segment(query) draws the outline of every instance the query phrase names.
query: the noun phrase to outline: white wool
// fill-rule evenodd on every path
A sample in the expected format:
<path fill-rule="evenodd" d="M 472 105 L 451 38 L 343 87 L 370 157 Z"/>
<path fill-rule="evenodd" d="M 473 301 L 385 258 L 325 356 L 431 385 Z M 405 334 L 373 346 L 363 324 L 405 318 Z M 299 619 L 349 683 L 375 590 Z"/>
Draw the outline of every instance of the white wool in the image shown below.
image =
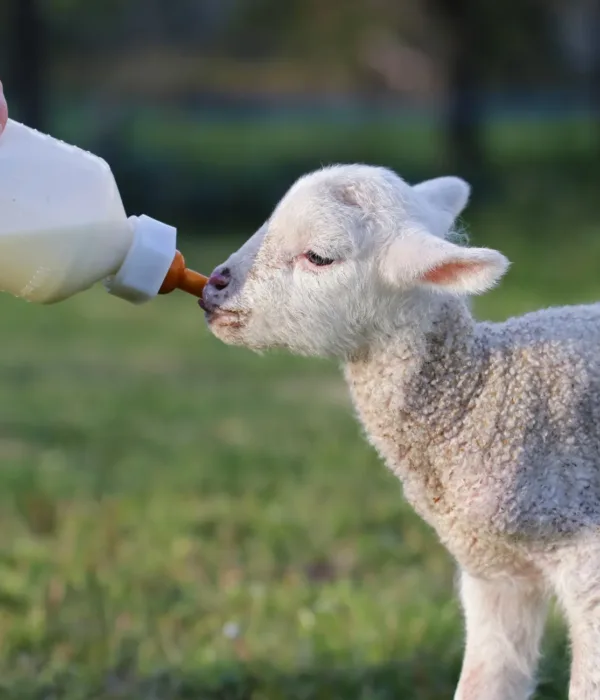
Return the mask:
<path fill-rule="evenodd" d="M 567 615 L 574 653 L 570 700 L 591 700 L 600 694 L 600 305 L 546 309 L 498 324 L 475 322 L 470 312 L 467 299 L 496 285 L 508 268 L 508 260 L 496 250 L 455 245 L 451 240 L 456 220 L 469 199 L 469 186 L 458 178 L 444 176 L 412 187 L 390 170 L 359 165 L 329 167 L 303 177 L 291 187 L 260 231 L 216 270 L 227 273 L 231 283 L 222 290 L 208 285 L 204 299 L 212 332 L 224 341 L 257 350 L 282 347 L 299 354 L 340 358 L 356 409 L 371 443 L 402 482 L 405 496 L 436 533 L 460 566 L 467 641 L 457 700 L 522 700 L 531 696 L 547 596 L 556 593 Z M 332 264 L 316 266 L 305 255 L 311 251 Z"/>

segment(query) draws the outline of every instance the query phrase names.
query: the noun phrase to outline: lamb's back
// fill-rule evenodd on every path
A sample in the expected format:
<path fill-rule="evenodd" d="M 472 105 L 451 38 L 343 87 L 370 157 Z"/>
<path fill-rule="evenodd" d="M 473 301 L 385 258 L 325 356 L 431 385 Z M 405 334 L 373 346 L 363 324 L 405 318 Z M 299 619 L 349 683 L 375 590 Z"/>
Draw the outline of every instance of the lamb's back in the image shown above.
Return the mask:
<path fill-rule="evenodd" d="M 497 496 L 494 510 L 502 529 L 515 536 L 553 538 L 560 533 L 571 535 L 585 528 L 600 526 L 600 304 L 543 309 L 497 324 L 481 324 L 480 329 L 487 341 L 488 363 L 485 387 L 471 425 L 491 425 L 487 444 L 488 450 L 482 476 L 487 472 L 487 485 Z"/>
<path fill-rule="evenodd" d="M 595 304 L 554 307 L 533 311 L 500 323 L 483 323 L 479 324 L 496 342 L 499 346 L 506 342 L 510 345 L 521 347 L 558 346 L 574 349 L 576 353 L 590 353 L 588 360 L 595 362 L 597 353 L 593 352 L 600 340 L 600 302 Z"/>

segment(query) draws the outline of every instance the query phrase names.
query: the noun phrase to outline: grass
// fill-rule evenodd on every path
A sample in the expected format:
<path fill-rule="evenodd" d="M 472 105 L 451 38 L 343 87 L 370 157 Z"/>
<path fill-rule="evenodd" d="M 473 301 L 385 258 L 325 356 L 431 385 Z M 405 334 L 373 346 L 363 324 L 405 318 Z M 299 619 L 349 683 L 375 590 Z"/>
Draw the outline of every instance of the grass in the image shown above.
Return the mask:
<path fill-rule="evenodd" d="M 36 307 L 3 295 L 0 299 L 3 332 L 0 350 L 0 699 L 85 698 L 296 700 L 427 700 L 451 698 L 462 655 L 461 619 L 453 590 L 454 566 L 429 530 L 403 502 L 400 486 L 369 448 L 354 421 L 338 369 L 330 363 L 274 355 L 268 359 L 222 345 L 208 335 L 194 300 L 173 294 L 138 309 L 105 294 L 100 287 L 54 307 Z M 589 300 L 600 295 L 600 236 L 593 236 L 593 218 L 557 199 L 545 209 L 483 210 L 471 221 L 475 243 L 499 245 L 516 263 L 503 285 L 476 304 L 480 316 L 499 318 L 544 304 Z M 553 619 L 547 637 L 539 700 L 565 698 L 567 660 L 562 625 Z M 240 241 L 216 237 L 201 243 L 181 243 L 189 263 L 207 271 Z"/>

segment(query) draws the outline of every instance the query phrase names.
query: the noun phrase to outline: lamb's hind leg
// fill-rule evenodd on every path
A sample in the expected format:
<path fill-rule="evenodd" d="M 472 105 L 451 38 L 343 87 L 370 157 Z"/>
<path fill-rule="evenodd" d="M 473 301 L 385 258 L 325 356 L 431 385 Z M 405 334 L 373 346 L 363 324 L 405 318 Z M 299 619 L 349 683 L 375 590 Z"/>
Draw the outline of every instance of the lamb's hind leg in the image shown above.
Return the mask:
<path fill-rule="evenodd" d="M 534 687 L 533 679 L 537 665 L 539 644 L 546 614 L 546 598 L 533 583 L 509 579 L 491 581 L 476 579 L 463 572 L 461 590 L 466 626 L 466 647 L 462 672 L 454 700 L 525 700 L 530 697 Z"/>
<path fill-rule="evenodd" d="M 572 658 L 569 700 L 597 700 L 600 696 L 600 543 L 590 546 L 576 547 L 553 568 L 553 577 L 558 597 L 564 609 L 568 622 L 572 652 Z"/>

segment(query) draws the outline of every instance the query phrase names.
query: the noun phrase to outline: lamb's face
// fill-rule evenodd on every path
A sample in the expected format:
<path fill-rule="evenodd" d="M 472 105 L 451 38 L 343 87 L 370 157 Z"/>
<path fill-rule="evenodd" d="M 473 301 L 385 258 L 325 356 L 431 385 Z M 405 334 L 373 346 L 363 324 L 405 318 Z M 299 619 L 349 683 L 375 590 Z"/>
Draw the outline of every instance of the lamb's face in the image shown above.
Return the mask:
<path fill-rule="evenodd" d="M 389 325 L 414 296 L 434 287 L 448 291 L 459 291 L 466 275 L 480 288 L 488 287 L 506 268 L 505 258 L 494 251 L 460 248 L 442 239 L 468 198 L 468 185 L 455 178 L 442 178 L 412 187 L 386 169 L 354 165 L 325 169 L 302 178 L 290 189 L 263 227 L 213 272 L 201 302 L 212 332 L 225 343 L 246 346 L 252 349 L 285 348 L 300 354 L 344 357 L 369 344 L 376 335 L 388 332 Z"/>

